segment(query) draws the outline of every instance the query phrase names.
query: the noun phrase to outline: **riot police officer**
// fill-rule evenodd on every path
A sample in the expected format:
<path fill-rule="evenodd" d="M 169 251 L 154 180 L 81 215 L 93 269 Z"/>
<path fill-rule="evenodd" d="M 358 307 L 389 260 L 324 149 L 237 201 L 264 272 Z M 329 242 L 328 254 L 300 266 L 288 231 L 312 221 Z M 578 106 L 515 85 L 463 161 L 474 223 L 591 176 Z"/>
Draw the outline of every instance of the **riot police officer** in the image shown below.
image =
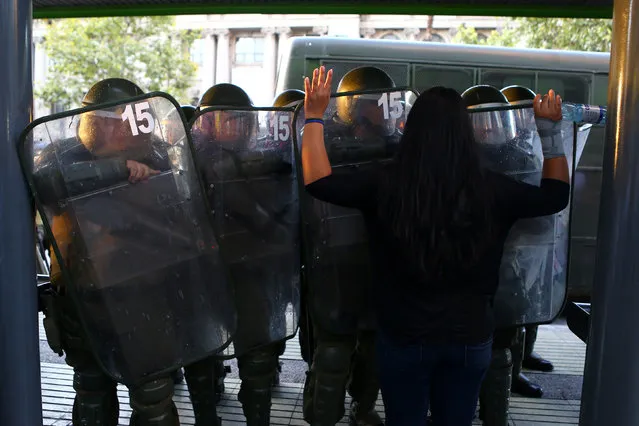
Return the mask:
<path fill-rule="evenodd" d="M 548 361 L 543 359 L 533 352 L 534 345 L 536 338 L 538 326 L 526 326 L 519 329 L 511 351 L 513 355 L 513 377 L 511 391 L 529 397 L 540 397 L 544 394 L 542 388 L 538 385 L 533 383 L 521 372 L 522 364 L 527 363 L 526 367 L 534 366 L 543 371 L 552 371 L 552 364 Z M 515 85 L 504 87 L 501 91 L 505 96 L 511 105 L 522 105 L 531 106 L 535 97 L 535 93 L 531 90 L 523 86 Z M 522 110 L 514 110 L 516 117 L 523 117 Z"/>
<path fill-rule="evenodd" d="M 306 300 L 306 295 L 304 291 L 304 285 L 301 290 L 300 301 L 301 316 L 299 320 L 298 340 L 300 345 L 300 349 L 302 358 L 307 364 L 311 364 L 313 347 L 313 337 L 312 328 L 309 327 L 307 311 L 305 306 Z M 273 101 L 273 106 L 278 108 L 291 107 L 295 107 L 304 101 L 306 95 L 303 91 L 295 89 L 287 89 L 278 94 Z M 281 360 L 278 364 L 278 375 L 275 382 L 279 383 L 279 374 L 281 371 Z M 279 355 L 282 356 L 285 350 L 285 343 L 283 343 Z"/>
<path fill-rule="evenodd" d="M 520 383 L 513 380 L 513 348 L 517 348 L 517 339 L 520 328 L 517 324 L 528 321 L 537 314 L 528 288 L 540 289 L 533 284 L 544 281 L 543 271 L 548 257 L 548 244 L 543 244 L 540 249 L 531 238 L 547 236 L 554 226 L 554 219 L 545 217 L 517 221 L 511 230 L 504 249 L 500 271 L 500 282 L 493 306 L 496 323 L 496 330 L 494 335 L 491 365 L 482 384 L 480 395 L 480 417 L 487 426 L 506 426 L 511 383 Z M 542 154 L 534 142 L 536 133 L 534 117 L 529 110 L 504 109 L 470 114 L 476 138 L 480 145 L 482 159 L 488 168 L 538 186 L 541 178 Z M 462 94 L 469 109 L 497 107 L 507 107 L 509 103 L 505 95 L 491 85 L 473 86 Z"/>
<path fill-rule="evenodd" d="M 251 109 L 253 105 L 248 95 L 239 87 L 226 83 L 213 86 L 203 95 L 199 107 L 200 111 L 214 106 L 228 108 L 205 112 L 200 115 L 192 127 L 192 133 L 201 173 L 205 181 L 224 260 L 236 287 L 236 306 L 238 313 L 238 328 L 233 340 L 233 353 L 237 358 L 241 384 L 238 396 L 249 426 L 269 426 L 272 389 L 278 373 L 278 358 L 283 352 L 283 340 L 287 337 L 286 306 L 298 298 L 295 291 L 299 277 L 299 266 L 294 260 L 298 258 L 296 224 L 298 210 L 293 203 L 295 185 L 290 178 L 292 171 L 292 144 L 285 147 L 271 140 L 273 135 L 258 137 L 259 114 Z"/>
<path fill-rule="evenodd" d="M 307 230 L 316 262 L 312 260 L 305 277 L 306 293 L 306 305 L 312 325 L 315 346 L 310 370 L 307 374 L 304 392 L 304 419 L 312 425 L 335 425 L 343 417 L 346 387 L 352 398 L 350 423 L 360 425 L 383 425 L 375 407 L 379 391 L 374 345 L 376 328 L 369 285 L 372 281 L 366 234 L 360 214 L 310 199 L 307 209 L 316 212 L 307 219 Z M 400 138 L 396 130 L 396 123 L 385 119 L 377 103 L 380 96 L 366 94 L 339 96 L 339 93 L 395 88 L 395 84 L 388 74 L 379 68 L 366 66 L 354 69 L 347 73 L 338 84 L 338 95 L 334 100 L 333 116 L 325 119 L 325 142 L 330 161 L 336 173 L 347 173 L 353 163 L 359 163 L 359 167 L 390 159 Z M 341 224 L 327 225 L 332 231 L 323 230 L 323 223 L 337 216 L 342 218 Z"/>
<path fill-rule="evenodd" d="M 98 424 L 114 426 L 118 424 L 119 408 L 116 390 L 117 383 L 103 372 L 90 347 L 76 308 L 69 294 L 61 272 L 60 261 L 52 249 L 51 264 L 51 281 L 55 291 L 44 303 L 45 320 L 44 324 L 49 344 L 54 352 L 66 355 L 65 360 L 74 370 L 74 388 L 76 392 L 73 410 L 73 424 Z M 82 114 L 78 127 L 78 139 L 64 141 L 55 148 L 51 145 L 45 149 L 35 166 L 34 179 L 41 187 L 40 198 L 45 204 L 59 193 L 51 169 L 57 163 L 64 164 L 85 163 L 89 165 L 92 173 L 103 180 L 96 185 L 107 186 L 127 176 L 130 182 L 138 182 L 169 168 L 168 158 L 161 155 L 151 146 L 143 149 L 136 158 L 123 161 L 112 154 L 128 144 L 121 126 L 128 126 L 118 117 L 107 117 L 98 110 Z M 167 374 L 129 388 L 132 411 L 131 424 L 142 425 L 178 425 L 179 421 L 176 406 L 172 401 L 173 391 L 171 376 Z M 132 82 L 122 79 L 106 79 L 95 84 L 87 93 L 82 102 L 83 106 L 123 100 L 143 93 L 141 89 Z M 51 227 L 54 238 L 64 257 L 71 254 L 70 247 L 72 227 L 69 215 L 60 211 L 52 213 Z M 47 183 L 52 186 L 47 190 Z"/>
<path fill-rule="evenodd" d="M 480 417 L 486 426 L 507 426 L 509 400 L 513 361 L 511 349 L 517 333 L 518 327 L 499 327 L 494 332 L 491 363 L 483 382 L 480 393 Z M 496 112 L 490 116 L 492 123 L 473 123 L 476 134 L 476 139 L 480 142 L 484 140 L 495 142 L 482 145 L 482 157 L 490 168 L 497 169 L 504 158 L 515 162 L 521 157 L 508 157 L 504 151 L 504 141 L 514 137 L 514 126 L 512 113 L 506 115 Z M 491 86 L 484 85 L 470 88 L 462 94 L 469 108 L 499 106 L 508 106 L 508 100 L 499 90 Z M 477 120 L 485 118 L 475 113 L 470 119 Z"/>

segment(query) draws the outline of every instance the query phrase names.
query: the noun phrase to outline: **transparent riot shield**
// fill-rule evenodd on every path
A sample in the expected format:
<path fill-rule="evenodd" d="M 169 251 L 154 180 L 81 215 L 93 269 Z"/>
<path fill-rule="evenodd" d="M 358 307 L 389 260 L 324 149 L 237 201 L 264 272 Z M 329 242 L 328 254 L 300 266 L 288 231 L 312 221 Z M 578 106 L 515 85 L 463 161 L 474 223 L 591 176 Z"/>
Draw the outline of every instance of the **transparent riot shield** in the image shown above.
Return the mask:
<path fill-rule="evenodd" d="M 372 279 L 367 233 L 362 215 L 358 210 L 334 205 L 315 199 L 304 191 L 301 196 L 305 250 L 305 282 L 306 304 L 314 324 L 325 331 L 338 334 L 354 333 L 359 329 L 375 329 L 373 295 L 370 290 Z M 345 93 L 332 96 L 324 117 L 324 137 L 326 149 L 334 174 L 346 175 L 381 166 L 390 160 L 396 153 L 406 119 L 416 95 L 408 89 L 390 89 L 386 91 L 372 91 Z M 302 104 L 298 109 L 295 125 L 299 148 L 301 147 L 305 117 Z"/>
<path fill-rule="evenodd" d="M 236 324 L 232 290 L 222 267 L 203 188 L 196 171 L 185 125 L 179 113 L 179 105 L 168 95 L 156 92 L 118 103 L 80 109 L 40 119 L 31 124 L 24 133 L 22 156 L 25 172 L 53 246 L 54 261 L 51 270 L 53 284 L 62 297 L 71 296 L 88 340 L 98 360 L 109 375 L 126 384 L 133 384 L 217 353 L 227 346 Z M 136 180 L 146 174 L 146 181 Z"/>
<path fill-rule="evenodd" d="M 500 271 L 500 280 L 494 302 L 495 319 L 497 328 L 525 325 L 539 324 L 552 321 L 562 311 L 567 292 L 567 278 L 570 206 L 555 215 L 519 220 L 511 229 L 505 244 Z M 488 168 L 533 185 L 539 185 L 542 177 L 543 159 L 541 143 L 537 132 L 532 108 L 510 107 L 488 110 L 469 110 L 477 141 L 481 144 L 482 158 Z M 590 127 L 586 126 L 575 130 L 574 122 L 563 121 L 562 128 L 564 146 L 571 174 L 586 142 Z"/>
<path fill-rule="evenodd" d="M 191 130 L 198 166 L 207 188 L 207 194 L 213 213 L 214 227 L 219 238 L 222 256 L 228 268 L 235 287 L 235 301 L 238 314 L 238 330 L 229 349 L 224 353 L 228 356 L 240 356 L 253 349 L 285 340 L 294 336 L 297 331 L 300 307 L 300 279 L 301 267 L 299 221 L 299 187 L 296 163 L 294 157 L 294 135 L 292 131 L 293 109 L 245 109 L 209 108 L 198 113 L 192 123 Z"/>

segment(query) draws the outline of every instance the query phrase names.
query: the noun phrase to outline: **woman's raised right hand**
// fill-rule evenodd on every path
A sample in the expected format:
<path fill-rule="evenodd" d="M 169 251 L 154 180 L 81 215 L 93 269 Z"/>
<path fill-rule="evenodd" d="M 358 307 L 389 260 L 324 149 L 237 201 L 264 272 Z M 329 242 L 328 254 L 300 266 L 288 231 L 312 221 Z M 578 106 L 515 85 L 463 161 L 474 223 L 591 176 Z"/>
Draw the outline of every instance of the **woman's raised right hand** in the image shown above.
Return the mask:
<path fill-rule="evenodd" d="M 551 88 L 548 93 L 542 96 L 538 93 L 536 96 L 533 103 L 533 107 L 536 118 L 543 118 L 555 121 L 562 121 L 562 108 L 561 110 L 562 101 L 561 96 L 557 95 Z"/>

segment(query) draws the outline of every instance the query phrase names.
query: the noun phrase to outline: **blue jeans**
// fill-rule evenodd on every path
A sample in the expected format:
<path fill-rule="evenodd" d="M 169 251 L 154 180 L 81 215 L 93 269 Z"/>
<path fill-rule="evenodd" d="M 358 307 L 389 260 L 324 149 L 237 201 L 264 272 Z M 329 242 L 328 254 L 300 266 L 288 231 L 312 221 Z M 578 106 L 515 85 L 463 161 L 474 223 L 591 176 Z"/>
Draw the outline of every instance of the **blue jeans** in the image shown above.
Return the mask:
<path fill-rule="evenodd" d="M 491 361 L 492 339 L 479 345 L 448 344 L 422 344 L 404 345 L 398 344 L 378 332 L 377 343 L 379 376 L 386 417 L 386 426 L 419 426 L 426 425 L 427 414 L 430 407 L 433 426 L 471 426 L 474 417 L 481 383 Z"/>

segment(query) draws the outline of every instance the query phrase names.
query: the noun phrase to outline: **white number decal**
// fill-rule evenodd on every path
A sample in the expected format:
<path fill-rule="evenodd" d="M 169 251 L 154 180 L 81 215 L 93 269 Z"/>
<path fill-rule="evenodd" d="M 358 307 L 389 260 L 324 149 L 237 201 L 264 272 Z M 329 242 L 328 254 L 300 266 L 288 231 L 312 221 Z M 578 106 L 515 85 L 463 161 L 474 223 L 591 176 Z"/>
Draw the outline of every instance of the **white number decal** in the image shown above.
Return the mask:
<path fill-rule="evenodd" d="M 142 102 L 135 105 L 135 117 L 134 115 L 132 106 L 129 104 L 122 115 L 122 120 L 127 121 L 128 119 L 130 125 L 132 134 L 135 136 L 139 135 L 139 131 L 146 134 L 153 132 L 155 124 L 154 120 L 150 112 L 146 111 L 150 108 L 149 102 Z M 141 121 L 146 121 L 146 124 L 136 124 Z"/>
<path fill-rule="evenodd" d="M 274 137 L 276 142 L 281 141 L 285 141 L 289 139 L 290 135 L 289 116 L 285 115 L 278 115 L 277 119 L 273 121 Z"/>
<path fill-rule="evenodd" d="M 122 115 L 122 121 L 126 121 L 128 120 L 130 125 L 131 131 L 134 136 L 136 136 L 139 134 L 138 131 L 135 121 L 132 108 L 131 105 L 127 105 L 123 114 Z"/>
<path fill-rule="evenodd" d="M 400 101 L 401 97 L 401 92 L 394 92 L 389 95 L 385 93 L 379 98 L 378 102 L 378 106 L 381 106 L 383 109 L 384 119 L 390 119 L 388 118 L 396 119 L 402 116 L 403 112 L 403 106 Z"/>

